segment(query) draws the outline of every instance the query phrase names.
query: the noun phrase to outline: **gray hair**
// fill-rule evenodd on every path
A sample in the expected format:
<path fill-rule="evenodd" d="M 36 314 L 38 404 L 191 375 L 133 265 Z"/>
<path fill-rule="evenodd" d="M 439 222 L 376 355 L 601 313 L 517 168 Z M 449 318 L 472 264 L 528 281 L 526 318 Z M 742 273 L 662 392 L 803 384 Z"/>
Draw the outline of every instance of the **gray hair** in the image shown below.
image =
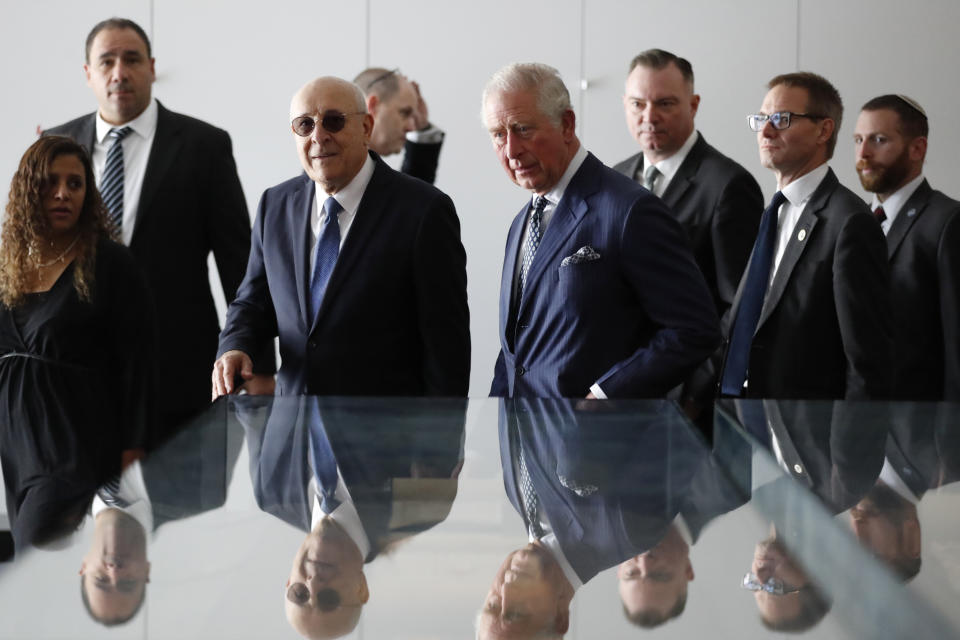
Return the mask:
<path fill-rule="evenodd" d="M 482 95 L 481 114 L 485 108 L 488 98 L 494 94 L 523 91 L 536 92 L 538 109 L 556 125 L 560 126 L 562 117 L 565 112 L 572 109 L 569 93 L 563 82 L 558 70 L 551 66 L 539 63 L 512 63 L 497 71 L 487 82 Z"/>

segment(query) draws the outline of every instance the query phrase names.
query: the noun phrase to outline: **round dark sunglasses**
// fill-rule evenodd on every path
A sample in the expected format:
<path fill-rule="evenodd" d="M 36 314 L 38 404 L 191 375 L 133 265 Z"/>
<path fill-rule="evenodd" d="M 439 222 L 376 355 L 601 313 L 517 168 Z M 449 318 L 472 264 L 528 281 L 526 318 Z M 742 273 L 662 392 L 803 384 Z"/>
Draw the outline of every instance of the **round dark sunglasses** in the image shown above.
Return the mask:
<path fill-rule="evenodd" d="M 364 115 L 366 112 L 355 112 L 346 114 L 336 111 L 327 111 L 320 117 L 319 122 L 323 129 L 330 133 L 336 133 L 340 131 L 345 127 L 347 117 L 353 115 Z M 313 132 L 317 123 L 317 119 L 310 115 L 304 115 L 294 118 L 291 122 L 291 127 L 294 133 L 302 137 L 309 137 Z"/>

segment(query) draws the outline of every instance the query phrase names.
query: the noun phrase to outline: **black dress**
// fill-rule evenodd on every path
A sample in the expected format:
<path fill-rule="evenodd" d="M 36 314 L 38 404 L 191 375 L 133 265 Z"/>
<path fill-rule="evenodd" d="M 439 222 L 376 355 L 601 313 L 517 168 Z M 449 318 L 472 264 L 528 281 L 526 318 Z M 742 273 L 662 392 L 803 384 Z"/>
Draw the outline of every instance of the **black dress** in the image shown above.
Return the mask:
<path fill-rule="evenodd" d="M 127 248 L 103 238 L 98 242 L 91 302 L 81 301 L 73 285 L 74 265 L 69 265 L 49 291 L 28 295 L 24 303 L 13 310 L 0 304 L 0 445 L 8 505 L 12 513 L 30 499 L 30 494 L 53 485 L 98 483 L 105 475 L 119 470 L 120 450 L 143 447 L 153 430 L 155 367 L 152 304 L 143 278 Z"/>

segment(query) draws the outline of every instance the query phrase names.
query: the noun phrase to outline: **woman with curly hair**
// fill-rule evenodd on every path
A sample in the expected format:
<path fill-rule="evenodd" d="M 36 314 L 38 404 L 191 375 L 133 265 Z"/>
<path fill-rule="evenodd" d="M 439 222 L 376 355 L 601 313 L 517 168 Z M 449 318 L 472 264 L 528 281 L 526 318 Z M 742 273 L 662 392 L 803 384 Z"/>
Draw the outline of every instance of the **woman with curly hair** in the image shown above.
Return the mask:
<path fill-rule="evenodd" d="M 82 451 L 99 460 L 106 452 L 116 452 L 106 462 L 118 471 L 121 450 L 141 448 L 151 429 L 154 412 L 153 316 L 145 282 L 128 249 L 114 242 L 105 209 L 95 185 L 91 163 L 84 149 L 69 138 L 51 136 L 38 139 L 25 153 L 12 181 L 0 238 L 0 430 L 5 430 L 3 441 L 23 440 L 21 450 L 36 450 L 35 464 L 37 472 L 26 477 L 47 477 L 55 470 L 43 468 L 55 458 L 46 453 L 62 450 L 65 442 L 76 442 L 77 461 L 92 466 Z M 13 487 L 19 500 L 30 487 Z"/>

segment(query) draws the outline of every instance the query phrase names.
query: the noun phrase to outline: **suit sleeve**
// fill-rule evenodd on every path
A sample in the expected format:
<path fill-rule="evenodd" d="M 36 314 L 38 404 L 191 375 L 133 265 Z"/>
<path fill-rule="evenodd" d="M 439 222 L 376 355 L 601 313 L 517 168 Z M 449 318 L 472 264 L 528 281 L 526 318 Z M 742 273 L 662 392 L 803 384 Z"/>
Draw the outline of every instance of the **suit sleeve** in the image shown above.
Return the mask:
<path fill-rule="evenodd" d="M 624 360 L 615 364 L 597 381 L 608 398 L 622 396 L 660 396 L 679 384 L 716 349 L 720 342 L 719 322 L 712 297 L 688 247 L 682 230 L 658 199 L 648 196 L 637 201 L 625 219 L 621 237 L 620 257 L 622 274 L 636 296 L 643 311 L 657 329 L 645 344 Z"/>
<path fill-rule="evenodd" d="M 711 238 L 714 257 L 718 292 L 720 300 L 719 313 L 724 314 L 731 306 L 740 281 L 750 257 L 758 231 L 761 216 L 764 208 L 762 192 L 755 179 L 747 171 L 740 171 L 726 185 L 717 203 L 712 220 Z"/>
<path fill-rule="evenodd" d="M 245 275 L 227 311 L 225 325 L 220 337 L 217 358 L 227 351 L 236 349 L 245 352 L 251 357 L 256 371 L 262 371 L 263 367 L 257 362 L 263 344 L 277 336 L 277 321 L 269 288 L 263 258 L 263 240 L 266 212 L 270 206 L 268 190 L 261 198 L 251 237 L 251 246 Z"/>
<path fill-rule="evenodd" d="M 404 147 L 404 156 L 400 172 L 422 180 L 430 184 L 434 183 L 435 181 L 442 141 L 434 143 L 418 142 L 407 140 Z"/>
<path fill-rule="evenodd" d="M 447 195 L 439 194 L 428 206 L 417 233 L 414 262 L 417 312 L 421 335 L 423 378 L 427 395 L 450 396 L 466 396 L 469 384 L 471 350 L 467 298 L 466 255 L 460 239 L 460 225 L 453 203 Z"/>
<path fill-rule="evenodd" d="M 839 233 L 835 248 L 833 272 L 834 303 L 847 363 L 846 388 L 846 399 L 886 399 L 892 391 L 893 354 L 892 317 L 889 265 L 885 238 L 879 226 L 867 211 L 849 216 Z"/>
<path fill-rule="evenodd" d="M 939 242 L 938 255 L 938 267 L 941 319 L 944 344 L 944 383 L 943 398 L 947 401 L 960 401 L 960 210 L 954 212 L 945 227 Z"/>
<path fill-rule="evenodd" d="M 215 258 L 219 276 L 227 304 L 232 302 L 243 279 L 251 247 L 249 215 L 233 157 L 231 140 L 228 134 L 218 131 L 210 152 L 207 170 L 209 171 L 208 188 L 204 194 L 204 209 L 206 213 L 207 235 Z M 253 358 L 256 373 L 273 374 L 276 370 L 272 337 L 262 341 L 247 352 Z"/>

